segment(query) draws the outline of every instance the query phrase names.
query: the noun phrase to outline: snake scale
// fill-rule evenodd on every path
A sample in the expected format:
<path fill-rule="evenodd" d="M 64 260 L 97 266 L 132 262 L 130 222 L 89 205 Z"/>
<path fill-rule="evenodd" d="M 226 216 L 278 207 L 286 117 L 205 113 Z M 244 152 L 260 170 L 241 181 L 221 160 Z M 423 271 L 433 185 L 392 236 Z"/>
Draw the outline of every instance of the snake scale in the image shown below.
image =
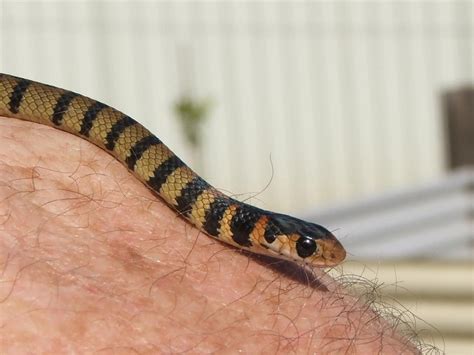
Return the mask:
<path fill-rule="evenodd" d="M 203 232 L 212 237 L 236 247 L 257 253 L 322 267 L 333 266 L 343 261 L 347 254 L 339 241 L 324 227 L 286 215 L 264 210 L 239 201 L 228 196 L 216 189 L 195 173 L 158 138 L 134 119 L 105 104 L 70 91 L 5 74 L 0 74 L 0 116 L 16 118 L 51 126 L 83 138 L 105 150 L 126 166 L 135 176 L 181 215 Z"/>

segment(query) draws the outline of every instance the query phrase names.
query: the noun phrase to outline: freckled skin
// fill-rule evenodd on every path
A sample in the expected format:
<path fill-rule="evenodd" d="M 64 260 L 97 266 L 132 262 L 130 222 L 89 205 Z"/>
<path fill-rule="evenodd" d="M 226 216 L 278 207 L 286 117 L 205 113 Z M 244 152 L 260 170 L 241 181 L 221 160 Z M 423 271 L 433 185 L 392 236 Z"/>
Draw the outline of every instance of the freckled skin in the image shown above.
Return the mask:
<path fill-rule="evenodd" d="M 4 199 L 1 203 L 0 225 L 1 295 L 0 312 L 2 316 L 1 349 L 4 354 L 53 353 L 206 353 L 239 352 L 247 354 L 418 354 L 413 345 L 395 329 L 317 267 L 310 274 L 290 263 L 260 258 L 248 258 L 246 253 L 240 253 L 208 240 L 162 203 L 149 203 L 153 196 L 103 152 L 66 134 L 32 124 L 0 117 L 0 177 Z M 81 210 L 76 214 L 77 200 L 70 195 L 86 191 L 91 192 L 80 198 Z M 115 201 L 113 208 L 99 200 L 104 196 Z M 59 201 L 62 209 L 51 211 L 51 204 Z M 263 216 L 260 222 L 262 228 L 267 217 Z"/>
<path fill-rule="evenodd" d="M 337 265 L 344 260 L 346 253 L 339 241 L 324 227 L 285 215 L 259 209 L 231 198 L 218 191 L 197 175 L 153 134 L 130 117 L 100 102 L 69 91 L 0 73 L 0 115 L 16 118 L 52 126 L 81 137 L 102 148 L 111 154 L 127 167 L 130 171 L 183 217 L 208 235 L 231 245 L 254 252 L 321 267 Z"/>

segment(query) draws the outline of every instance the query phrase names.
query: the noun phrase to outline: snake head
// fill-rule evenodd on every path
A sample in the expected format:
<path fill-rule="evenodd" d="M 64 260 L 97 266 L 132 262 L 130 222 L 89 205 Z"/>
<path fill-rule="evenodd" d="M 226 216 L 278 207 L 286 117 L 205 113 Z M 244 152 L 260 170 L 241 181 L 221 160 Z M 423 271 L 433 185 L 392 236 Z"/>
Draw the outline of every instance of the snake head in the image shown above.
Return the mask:
<path fill-rule="evenodd" d="M 322 226 L 285 215 L 271 213 L 267 222 L 264 235 L 261 239 L 260 245 L 265 248 L 268 254 L 275 256 L 275 254 L 282 258 L 302 263 L 320 267 L 327 267 L 334 266 L 340 263 L 345 259 L 346 253 L 345 249 L 332 233 Z"/>

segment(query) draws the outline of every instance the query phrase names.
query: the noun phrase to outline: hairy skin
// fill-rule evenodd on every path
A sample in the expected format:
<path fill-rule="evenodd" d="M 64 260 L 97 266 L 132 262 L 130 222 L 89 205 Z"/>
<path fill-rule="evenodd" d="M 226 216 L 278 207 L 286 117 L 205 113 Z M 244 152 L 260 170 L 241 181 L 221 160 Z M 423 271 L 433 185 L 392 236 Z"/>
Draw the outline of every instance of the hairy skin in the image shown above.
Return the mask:
<path fill-rule="evenodd" d="M 180 218 L 105 152 L 81 139 L 48 127 L 0 117 L 0 345 L 3 353 L 115 353 L 243 353 L 374 354 L 414 354 L 418 352 L 408 340 L 397 334 L 393 327 L 352 296 L 321 270 L 315 269 L 313 275 L 290 263 L 242 253 L 203 235 Z"/>

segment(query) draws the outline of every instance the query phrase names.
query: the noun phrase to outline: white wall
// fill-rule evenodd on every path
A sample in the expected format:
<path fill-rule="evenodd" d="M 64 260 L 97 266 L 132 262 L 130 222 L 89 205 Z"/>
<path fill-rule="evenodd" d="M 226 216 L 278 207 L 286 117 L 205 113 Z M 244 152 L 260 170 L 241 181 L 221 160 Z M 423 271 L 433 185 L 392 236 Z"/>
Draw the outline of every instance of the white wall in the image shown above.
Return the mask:
<path fill-rule="evenodd" d="M 387 188 L 427 182 L 444 171 L 444 144 L 439 101 L 442 90 L 473 82 L 473 33 L 472 2 L 354 2 L 182 2 L 160 1 L 108 2 L 0 1 L 0 70 L 57 85 L 92 96 L 126 112 L 151 128 L 191 166 L 193 154 L 185 145 L 172 110 L 173 103 L 187 88 L 199 97 L 211 97 L 216 105 L 206 126 L 202 165 L 195 168 L 215 185 L 237 193 L 260 191 L 271 178 L 270 154 L 274 172 L 272 183 L 254 202 L 264 207 L 286 211 L 301 210 L 375 193 Z"/>

